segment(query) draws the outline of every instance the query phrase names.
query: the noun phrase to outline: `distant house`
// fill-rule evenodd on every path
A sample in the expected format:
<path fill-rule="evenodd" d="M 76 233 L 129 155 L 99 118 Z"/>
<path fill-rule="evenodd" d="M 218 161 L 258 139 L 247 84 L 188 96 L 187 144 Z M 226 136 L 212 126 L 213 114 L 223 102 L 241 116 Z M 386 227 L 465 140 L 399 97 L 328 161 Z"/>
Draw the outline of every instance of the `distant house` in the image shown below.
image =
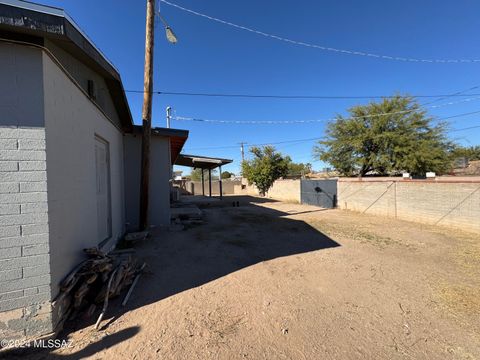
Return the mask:
<path fill-rule="evenodd" d="M 138 225 L 141 131 L 133 122 L 119 73 L 112 64 L 62 10 L 17 0 L 0 0 L 0 338 L 11 338 L 49 333 L 56 328 L 58 320 L 53 302 L 59 291 L 58 284 L 82 259 L 82 249 L 94 246 L 109 250 L 125 232 L 127 223 L 133 228 Z M 188 131 L 156 128 L 152 132 L 150 223 L 158 225 L 169 224 L 171 167 L 188 137 Z"/>
<path fill-rule="evenodd" d="M 173 171 L 173 177 L 172 175 L 173 180 L 178 181 L 182 180 L 184 178 L 182 177 L 183 171 Z"/>

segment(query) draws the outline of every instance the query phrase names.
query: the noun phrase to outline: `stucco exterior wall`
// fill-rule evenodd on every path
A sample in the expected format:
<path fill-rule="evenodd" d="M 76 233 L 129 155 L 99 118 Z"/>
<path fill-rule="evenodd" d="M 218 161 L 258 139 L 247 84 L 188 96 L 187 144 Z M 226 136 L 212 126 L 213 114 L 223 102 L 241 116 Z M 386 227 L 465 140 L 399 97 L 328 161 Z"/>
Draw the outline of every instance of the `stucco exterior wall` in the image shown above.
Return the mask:
<path fill-rule="evenodd" d="M 234 181 L 225 178 L 222 182 L 222 194 L 226 195 L 235 194 L 235 185 L 241 185 L 241 181 L 238 180 Z M 202 195 L 202 181 L 186 181 L 186 190 L 193 195 Z M 219 180 L 212 180 L 212 195 L 220 195 L 219 184 Z M 205 180 L 204 189 L 205 187 L 205 195 L 209 195 L 209 187 L 208 180 Z M 191 192 L 193 188 L 193 193 Z"/>
<path fill-rule="evenodd" d="M 94 100 L 98 105 L 114 123 L 120 126 L 120 120 L 106 83 L 103 77 L 64 50 L 55 45 L 51 41 L 46 40 L 46 46 L 85 92 L 88 90 L 88 80 L 92 80 L 95 85 L 96 95 L 96 99 Z"/>
<path fill-rule="evenodd" d="M 42 52 L 37 48 L 0 42 L 0 126 L 44 127 L 43 81 L 42 58 Z"/>
<path fill-rule="evenodd" d="M 389 217 L 395 217 L 401 219 L 429 224 L 442 225 L 480 233 L 480 181 L 474 182 L 413 181 L 391 180 L 373 181 L 363 181 L 340 179 L 338 183 L 338 208 Z"/>
<path fill-rule="evenodd" d="M 170 185 L 171 173 L 170 142 L 168 137 L 152 136 L 151 141 L 150 177 L 149 202 L 149 224 L 157 226 L 170 225 Z M 137 135 L 125 135 L 125 173 L 126 203 L 126 217 L 129 228 L 133 229 L 137 229 L 139 225 L 139 206 L 141 157 L 141 136 Z"/>
<path fill-rule="evenodd" d="M 289 202 L 300 203 L 301 197 L 300 180 L 276 180 L 273 185 L 268 191 L 266 195 L 270 198 L 284 201 Z"/>
<path fill-rule="evenodd" d="M 237 185 L 234 186 L 234 194 L 237 195 L 243 195 L 258 196 L 259 192 L 255 185 L 249 185 L 246 179 L 243 178 L 241 184 Z"/>
<path fill-rule="evenodd" d="M 301 189 L 300 180 L 294 180 L 286 179 L 284 180 L 276 180 L 273 185 L 269 190 L 266 195 L 266 197 L 278 200 L 287 202 L 300 203 L 301 199 Z M 258 196 L 259 192 L 257 188 L 253 185 L 249 185 L 246 179 L 242 179 L 242 185 L 234 185 L 234 193 L 240 195 L 249 195 Z"/>
<path fill-rule="evenodd" d="M 50 219 L 49 229 L 50 235 L 50 259 L 53 297 L 58 293 L 58 284 L 84 257 L 82 249 L 99 245 L 97 233 L 96 174 L 95 159 L 95 137 L 98 136 L 108 142 L 110 155 L 112 236 L 104 248 L 110 249 L 124 233 L 125 218 L 123 148 L 123 135 L 55 63 L 48 55 L 43 53 L 43 62 L 45 105 L 46 151 L 48 182 L 48 204 Z"/>

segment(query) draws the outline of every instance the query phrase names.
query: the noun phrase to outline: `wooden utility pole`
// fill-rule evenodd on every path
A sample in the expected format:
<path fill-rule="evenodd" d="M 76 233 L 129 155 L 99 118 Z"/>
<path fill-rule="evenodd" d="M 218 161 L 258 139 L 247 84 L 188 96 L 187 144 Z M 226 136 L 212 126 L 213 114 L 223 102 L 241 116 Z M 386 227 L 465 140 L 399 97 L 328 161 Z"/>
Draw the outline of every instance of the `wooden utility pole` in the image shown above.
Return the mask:
<path fill-rule="evenodd" d="M 147 0 L 146 30 L 145 51 L 144 82 L 144 96 L 142 114 L 142 127 L 143 131 L 142 142 L 141 182 L 140 195 L 140 210 L 139 223 L 141 230 L 147 229 L 148 225 L 149 191 L 150 156 L 151 122 L 152 108 L 153 74 L 154 33 L 155 0 Z"/>
<path fill-rule="evenodd" d="M 241 142 L 240 143 L 239 142 L 241 151 L 242 163 L 244 160 L 244 145 L 248 143 L 244 142 Z"/>

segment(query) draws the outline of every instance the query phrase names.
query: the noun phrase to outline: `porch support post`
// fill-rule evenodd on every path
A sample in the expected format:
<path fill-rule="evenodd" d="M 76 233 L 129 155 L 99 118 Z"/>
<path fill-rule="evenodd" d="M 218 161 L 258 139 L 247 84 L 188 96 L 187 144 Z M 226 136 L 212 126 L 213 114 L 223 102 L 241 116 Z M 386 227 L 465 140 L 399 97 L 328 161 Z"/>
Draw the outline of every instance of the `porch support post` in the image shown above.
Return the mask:
<path fill-rule="evenodd" d="M 222 172 L 222 168 L 220 164 L 219 169 L 219 187 L 220 197 L 221 201 L 223 199 L 222 188 L 222 176 L 221 178 Z"/>
<path fill-rule="evenodd" d="M 202 190 L 202 195 L 205 196 L 205 192 L 204 179 L 204 170 L 205 169 L 201 168 L 201 174 Z"/>
<path fill-rule="evenodd" d="M 211 169 L 208 169 L 209 173 L 209 197 L 213 196 L 212 195 L 212 182 L 211 173 Z"/>

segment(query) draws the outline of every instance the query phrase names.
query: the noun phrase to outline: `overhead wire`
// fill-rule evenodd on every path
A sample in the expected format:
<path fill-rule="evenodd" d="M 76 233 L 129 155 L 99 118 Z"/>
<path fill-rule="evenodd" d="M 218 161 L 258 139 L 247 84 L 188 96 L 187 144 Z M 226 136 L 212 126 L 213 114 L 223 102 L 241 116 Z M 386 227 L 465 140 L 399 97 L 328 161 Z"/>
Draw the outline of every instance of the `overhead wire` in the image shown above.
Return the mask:
<path fill-rule="evenodd" d="M 248 148 L 255 147 L 265 146 L 270 145 L 276 145 L 292 143 L 313 141 L 322 139 L 324 137 L 316 137 L 312 138 L 300 139 L 293 140 L 289 140 L 273 142 L 269 142 L 253 144 L 245 144 L 244 146 Z M 238 148 L 238 145 L 232 145 L 228 146 L 208 147 L 190 148 L 187 150 L 202 150 L 217 149 L 221 149 Z"/>
<path fill-rule="evenodd" d="M 165 0 L 158 0 L 157 11 L 158 16 L 161 2 L 192 14 L 199 16 L 237 28 L 282 41 L 304 46 L 353 55 L 358 55 L 393 60 L 434 63 L 465 63 L 480 62 L 480 59 L 422 59 L 399 57 L 347 50 L 328 47 L 296 41 L 256 30 L 219 19 L 191 10 Z M 208 93 L 198 93 L 157 91 L 153 93 L 159 94 L 185 96 L 231 97 L 258 98 L 302 99 L 356 99 L 392 98 L 396 96 L 326 96 L 304 95 L 269 95 L 247 94 L 230 94 Z M 201 119 L 180 117 L 176 116 L 175 120 L 186 120 L 210 122 L 235 123 L 256 123 L 260 124 L 271 123 L 314 122 L 335 120 L 334 119 L 322 120 L 266 121 L 218 121 L 206 119 Z M 421 105 L 425 106 L 455 96 L 469 96 L 478 94 L 473 94 L 461 95 L 464 93 L 478 88 L 480 86 L 475 86 L 468 89 L 452 94 L 446 95 L 417 95 L 411 97 L 432 97 L 437 99 Z M 480 111 L 459 114 L 443 118 L 438 120 L 443 120 L 465 116 L 480 113 Z M 428 107 L 433 108 L 479 99 L 477 98 L 468 98 L 460 101 Z M 318 140 L 319 138 L 307 139 L 270 143 L 277 144 Z M 370 116 L 378 116 L 412 112 L 414 109 L 404 111 L 391 113 L 377 114 Z M 480 127 L 480 125 L 450 130 L 452 132 L 472 129 Z M 250 145 L 247 147 L 258 146 L 263 146 L 268 144 L 259 144 L 255 145 Z M 139 92 L 143 93 L 143 91 L 127 90 L 124 92 Z M 370 117 L 367 115 L 360 118 Z M 227 148 L 225 147 L 216 147 L 219 148 Z"/>
<path fill-rule="evenodd" d="M 323 99 L 328 100 L 369 99 L 390 99 L 398 97 L 397 95 L 355 95 L 351 96 L 347 95 L 306 95 L 300 94 L 296 95 L 254 94 L 230 93 L 214 93 L 192 92 L 153 91 L 152 94 L 157 95 L 161 95 L 203 97 L 215 97 L 238 98 L 274 99 L 290 99 L 319 100 Z M 464 92 L 479 88 L 480 86 L 476 86 L 454 94 L 440 94 L 432 95 L 428 94 L 410 95 L 401 96 L 399 97 L 412 98 L 440 98 L 434 101 L 434 102 L 443 100 L 449 97 L 480 96 L 480 93 L 464 94 Z M 127 88 L 126 93 L 144 93 L 144 90 L 128 90 Z"/>
<path fill-rule="evenodd" d="M 311 138 L 290 140 L 253 144 L 246 145 L 247 148 L 257 146 L 275 145 L 293 143 L 299 143 L 320 140 L 325 137 L 315 137 Z M 203 150 L 224 149 L 228 149 L 237 148 L 237 145 L 230 145 L 228 146 L 202 147 L 188 149 L 191 150 Z M 469 112 L 457 114 L 450 116 L 444 117 L 436 120 L 441 121 L 480 113 L 480 111 L 472 111 L 474 112 Z M 480 87 L 480 86 L 474 86 L 469 88 L 447 95 L 441 99 L 439 99 L 436 101 L 444 100 L 450 97 L 458 95 L 475 89 Z M 473 129 L 480 128 L 480 124 L 479 126 L 474 126 L 462 128 L 452 129 L 451 128 L 450 132 L 456 132 L 460 131 Z M 423 104 L 423 106 L 433 103 L 434 101 L 430 103 Z M 435 107 L 439 107 L 439 105 L 435 105 Z M 466 99 L 470 101 L 472 99 Z M 442 104 L 443 106 L 448 104 Z"/>
<path fill-rule="evenodd" d="M 191 121 L 207 123 L 236 124 L 264 125 L 265 124 L 286 124 L 309 123 L 313 123 L 335 121 L 337 118 L 321 119 L 293 120 L 230 120 L 208 119 L 192 117 L 176 116 L 172 119 L 179 121 Z M 369 114 L 362 116 L 345 117 L 344 120 L 362 119 L 374 117 L 402 114 L 410 113 L 418 110 L 418 108 L 411 108 L 413 109 L 399 111 L 376 114 Z M 480 100 L 480 97 L 472 97 L 474 98 L 469 98 L 437 105 L 431 105 L 425 106 L 431 109 L 434 109 L 473 101 Z"/>
<path fill-rule="evenodd" d="M 470 87 L 466 89 L 458 91 L 454 93 L 449 95 L 445 95 L 445 96 L 431 101 L 426 103 L 421 104 L 422 106 L 426 106 L 436 102 L 442 101 L 452 97 L 459 96 L 476 96 L 472 94 L 466 94 L 464 93 L 472 91 L 479 88 L 480 88 L 480 85 L 475 85 L 477 86 Z"/>
<path fill-rule="evenodd" d="M 463 113 L 450 116 L 440 118 L 437 120 L 441 121 L 450 119 L 455 118 L 467 116 L 480 113 L 480 110 L 476 111 L 475 111 Z"/>
<path fill-rule="evenodd" d="M 364 52 L 333 48 L 324 46 L 297 41 L 245 27 L 203 14 L 191 10 L 165 0 L 158 0 L 158 10 L 161 2 L 192 14 L 199 16 L 240 29 L 278 40 L 294 44 L 323 50 L 352 55 L 363 56 L 391 60 L 414 62 L 433 63 L 475 63 L 480 62 L 480 59 L 422 59 L 375 54 Z M 243 98 L 292 99 L 366 99 L 393 98 L 397 96 L 373 95 L 362 96 L 300 95 L 271 95 L 253 94 L 221 93 L 182 92 L 162 91 L 155 91 L 152 93 L 162 95 L 214 97 Z M 189 118 L 176 116 L 174 119 L 179 120 L 186 120 L 206 122 L 264 124 L 295 123 L 330 121 L 336 119 L 280 121 L 230 121 Z M 414 95 L 406 97 L 419 98 L 437 98 L 434 100 L 421 105 L 424 106 L 444 100 L 450 97 L 480 95 L 480 94 L 463 94 L 466 92 L 479 88 L 479 86 L 475 86 L 468 89 L 451 94 L 429 95 Z M 315 138 L 302 139 L 247 145 L 247 147 L 286 144 L 295 144 L 323 139 L 325 137 L 319 137 Z M 479 99 L 478 97 L 464 99 L 460 101 L 440 105 L 428 106 L 431 108 L 436 108 Z M 438 120 L 443 120 L 465 116 L 480 113 L 480 111 L 473 111 L 475 112 L 464 113 L 446 117 Z M 407 113 L 416 110 L 412 110 L 363 116 L 361 118 L 394 114 Z M 480 128 L 480 125 L 461 128 L 453 129 L 449 132 L 454 132 Z M 222 147 L 214 147 L 196 148 L 199 149 L 218 149 L 235 148 L 238 146 L 224 146 Z M 144 93 L 140 90 L 125 90 L 125 92 L 136 93 Z"/>
<path fill-rule="evenodd" d="M 473 129 L 480 128 L 480 125 L 476 125 L 478 126 L 464 127 L 466 128 L 453 129 L 449 131 L 451 132 L 455 132 L 468 130 Z"/>
<path fill-rule="evenodd" d="M 337 48 L 321 45 L 299 41 L 258 30 L 237 24 L 211 16 L 192 10 L 166 0 L 159 0 L 162 2 L 170 6 L 188 13 L 194 15 L 219 23 L 241 30 L 279 41 L 305 47 L 318 49 L 320 50 L 342 54 L 389 60 L 406 62 L 427 63 L 456 63 L 479 63 L 480 59 L 429 59 L 395 56 L 373 53 L 366 51 L 357 51 Z"/>
<path fill-rule="evenodd" d="M 298 143 L 314 141 L 325 139 L 325 135 L 321 137 L 319 137 L 300 139 L 288 140 L 273 142 L 269 142 L 245 145 L 245 147 L 258 147 L 270 145 L 276 145 L 292 143 Z M 206 147 L 190 148 L 187 150 L 208 150 L 225 149 L 229 149 L 238 148 L 238 145 L 228 145 L 226 146 Z M 480 110 L 477 111 L 469 112 L 454 115 L 441 118 L 438 120 L 444 120 L 466 116 L 476 114 L 480 114 Z M 449 132 L 455 132 L 473 129 L 480 128 L 480 125 L 473 126 L 461 128 L 458 128 L 449 130 Z"/>

